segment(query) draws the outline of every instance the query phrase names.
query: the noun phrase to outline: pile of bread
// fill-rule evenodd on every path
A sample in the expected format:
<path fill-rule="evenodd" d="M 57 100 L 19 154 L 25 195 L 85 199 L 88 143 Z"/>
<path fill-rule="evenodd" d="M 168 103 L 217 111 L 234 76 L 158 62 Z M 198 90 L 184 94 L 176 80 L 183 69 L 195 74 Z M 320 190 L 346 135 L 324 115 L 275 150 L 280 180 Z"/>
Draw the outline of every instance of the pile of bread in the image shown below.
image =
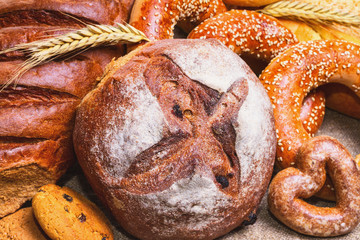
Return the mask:
<path fill-rule="evenodd" d="M 125 46 L 120 44 L 89 49 L 34 67 L 20 76 L 15 83 L 0 90 L 0 218 L 6 219 L 34 196 L 42 186 L 58 181 L 74 162 L 78 161 L 92 189 L 125 231 L 140 239 L 213 239 L 224 235 L 238 227 L 255 221 L 259 205 L 269 186 L 275 163 L 278 167 L 292 169 L 275 177 L 270 189 L 269 208 L 278 219 L 296 231 L 312 236 L 338 236 L 352 231 L 360 221 L 360 174 L 354 159 L 336 139 L 312 137 L 321 125 L 324 114 L 324 95 L 327 106 L 355 118 L 360 118 L 360 93 L 359 26 L 337 25 L 276 18 L 259 13 L 265 6 L 280 1 L 230 0 L 55 0 L 0 1 L 0 51 L 25 43 L 60 35 L 83 27 L 87 24 L 113 25 L 117 23 L 128 22 L 147 36 L 150 42 Z M 314 222 L 316 217 L 327 218 L 326 212 L 312 217 L 313 206 L 305 205 L 300 198 L 307 198 L 317 193 L 322 197 L 339 201 L 338 207 L 325 210 L 337 216 L 337 220 Z M 0 54 L 0 84 L 5 85 L 28 56 L 19 52 Z M 310 86 L 289 94 L 296 99 L 294 105 L 285 105 L 287 99 L 277 97 L 293 87 L 288 79 L 297 79 L 297 75 L 289 70 L 295 66 L 295 62 L 304 62 L 304 73 L 296 84 Z M 327 7 L 335 5 L 360 17 L 360 1 L 302 1 Z M 281 127 L 293 110 L 299 123 L 290 138 L 283 140 Z M 313 91 L 316 87 L 332 81 L 320 78 L 305 80 L 305 75 L 314 73 L 331 78 L 340 75 L 333 82 Z M 175 24 L 182 28 L 188 39 L 173 39 Z M 282 184 L 290 176 L 294 176 L 300 182 Z M 329 72 L 323 66 L 327 57 L 332 59 Z M 297 208 L 306 211 L 300 221 L 295 213 Z M 262 71 L 259 78 L 254 72 Z M 326 174 L 330 174 L 334 185 Z M 11 236 L 0 232 L 0 236 Z M 308 168 L 314 165 L 319 169 Z"/>

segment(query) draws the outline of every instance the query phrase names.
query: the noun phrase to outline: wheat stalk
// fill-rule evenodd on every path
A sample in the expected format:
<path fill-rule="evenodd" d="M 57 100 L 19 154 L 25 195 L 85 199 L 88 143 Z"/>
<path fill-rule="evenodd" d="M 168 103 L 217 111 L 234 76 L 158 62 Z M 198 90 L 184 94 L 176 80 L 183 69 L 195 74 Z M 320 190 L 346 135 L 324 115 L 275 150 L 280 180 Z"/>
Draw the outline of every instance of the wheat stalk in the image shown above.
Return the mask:
<path fill-rule="evenodd" d="M 357 14 L 345 11 L 338 10 L 322 6 L 318 6 L 308 3 L 298 1 L 294 1 L 284 0 L 269 5 L 258 11 L 275 17 L 281 17 L 301 20 L 307 22 L 326 24 L 336 23 L 344 25 L 353 26 L 360 26 L 360 16 Z"/>
<path fill-rule="evenodd" d="M 136 43 L 142 41 L 142 40 L 149 41 L 145 34 L 128 24 L 123 24 L 117 23 L 116 26 L 104 25 L 86 25 L 86 27 L 63 35 L 52 38 L 18 45 L 14 47 L 0 52 L 0 54 L 4 54 L 15 51 L 19 51 L 25 53 L 29 58 L 19 67 L 14 75 L 3 85 L 1 90 L 7 87 L 26 72 L 34 67 L 61 57 L 71 54 L 75 55 L 80 52 L 95 47 L 109 45 L 115 45 L 119 43 Z"/>

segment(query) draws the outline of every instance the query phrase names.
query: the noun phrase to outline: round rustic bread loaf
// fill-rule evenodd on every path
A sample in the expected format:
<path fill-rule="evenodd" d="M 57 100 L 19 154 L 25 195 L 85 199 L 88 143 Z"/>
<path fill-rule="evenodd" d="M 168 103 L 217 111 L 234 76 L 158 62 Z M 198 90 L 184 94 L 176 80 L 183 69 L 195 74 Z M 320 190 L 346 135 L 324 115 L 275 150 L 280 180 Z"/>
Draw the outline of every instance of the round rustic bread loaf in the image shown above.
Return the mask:
<path fill-rule="evenodd" d="M 12 212 L 19 208 L 24 202 L 32 197 L 40 186 L 55 182 L 66 170 L 75 157 L 72 144 L 72 132 L 75 114 L 75 109 L 87 92 L 91 90 L 96 84 L 97 78 L 101 76 L 106 65 L 115 57 L 121 56 L 122 50 L 117 47 L 92 50 L 79 55 L 72 59 L 51 62 L 32 69 L 17 79 L 16 86 L 11 85 L 0 92 L 0 217 Z M 127 20 L 131 1 L 112 0 L 108 1 L 96 0 L 56 0 L 52 1 L 42 0 L 7 0 L 0 3 L 0 51 L 20 44 L 46 38 L 83 27 L 83 23 L 91 23 L 112 24 L 116 21 Z M 26 58 L 19 52 L 0 55 L 0 85 L 6 84 Z"/>
<path fill-rule="evenodd" d="M 149 43 L 109 65 L 108 71 L 97 88 L 85 97 L 77 112 L 74 134 L 75 150 L 79 161 L 91 185 L 99 197 L 110 209 L 123 228 L 140 239 L 210 239 L 223 235 L 238 226 L 256 211 L 257 207 L 267 188 L 273 168 L 276 140 L 273 115 L 269 99 L 257 77 L 243 61 L 233 52 L 215 40 L 187 40 L 173 39 Z"/>

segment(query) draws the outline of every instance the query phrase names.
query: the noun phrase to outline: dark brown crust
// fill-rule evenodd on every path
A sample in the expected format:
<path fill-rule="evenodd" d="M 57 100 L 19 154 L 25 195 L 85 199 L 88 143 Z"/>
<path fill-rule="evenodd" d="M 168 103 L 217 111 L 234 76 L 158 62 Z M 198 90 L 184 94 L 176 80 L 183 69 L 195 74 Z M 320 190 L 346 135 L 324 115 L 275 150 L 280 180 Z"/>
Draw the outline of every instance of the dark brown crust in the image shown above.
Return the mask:
<path fill-rule="evenodd" d="M 107 47 L 92 50 L 82 53 L 71 59 L 61 59 L 33 68 L 16 80 L 16 86 L 12 85 L 0 92 L 0 172 L 11 171 L 17 172 L 29 165 L 33 165 L 47 173 L 48 182 L 54 182 L 66 171 L 75 158 L 72 145 L 72 133 L 76 108 L 82 99 L 97 83 L 97 78 L 101 76 L 107 63 L 122 54 L 122 47 Z M 24 0 L 20 1 L 3 1 L 0 7 L 0 51 L 16 45 L 51 37 L 58 34 L 63 34 L 82 27 L 84 23 L 114 24 L 115 21 L 119 22 L 127 20 L 132 1 L 102 0 L 91 1 L 85 0 L 78 1 L 70 0 L 41 1 Z M 5 84 L 23 62 L 25 58 L 22 53 L 16 52 L 0 55 L 0 85 Z M 14 188 L 13 184 L 3 185 L 4 191 L 13 191 L 14 205 L 5 209 L 0 209 L 0 217 L 15 210 L 25 201 L 32 197 L 33 192 L 27 192 L 32 186 L 23 186 Z M 16 194 L 20 196 L 16 201 Z M 20 178 L 13 181 L 21 181 Z"/>
<path fill-rule="evenodd" d="M 192 40 L 164 40 L 150 43 L 132 53 L 132 58 L 126 57 L 111 64 L 112 68 L 95 90 L 86 96 L 78 110 L 74 135 L 74 142 L 78 159 L 91 185 L 99 197 L 110 209 L 123 228 L 140 239 L 211 239 L 223 235 L 241 224 L 257 207 L 266 189 L 272 171 L 275 135 L 271 107 L 262 86 L 256 77 L 241 59 L 216 41 Z M 240 109 L 251 120 L 239 122 Z M 213 71 L 214 61 L 225 62 L 222 66 Z M 260 121 L 255 129 L 247 125 L 254 121 Z M 248 137 L 243 142 L 239 136 L 240 132 Z M 262 136 L 252 140 L 253 134 Z M 212 82 L 213 73 L 217 82 Z M 204 69 L 199 72 L 197 66 Z"/>
<path fill-rule="evenodd" d="M 1 148 L 0 152 L 0 156 L 2 160 L 0 166 L 0 171 L 19 168 L 28 165 L 35 165 L 46 170 L 51 178 L 57 179 L 64 173 L 71 163 L 69 160 L 73 158 L 73 148 L 70 134 L 56 140 L 36 139 L 24 143 L 21 138 L 17 143 L 13 138 L 11 142 L 4 142 L 0 143 Z M 5 189 L 8 186 L 4 186 Z"/>
<path fill-rule="evenodd" d="M 8 1 L 1 1 L 0 14 L 7 13 L 19 10 L 43 10 L 58 11 L 78 17 L 86 18 L 99 23 L 104 24 L 113 24 L 116 22 L 127 21 L 133 2 L 133 0 L 97 0 L 89 2 L 88 0 L 54 0 L 50 1 L 40 0 L 6 0 Z"/>
<path fill-rule="evenodd" d="M 76 106 L 80 103 L 80 100 L 75 98 L 70 95 L 62 93 L 59 93 L 44 89 L 31 89 L 18 87 L 12 94 L 7 89 L 0 93 L 0 139 L 3 137 L 34 138 L 55 139 L 64 134 L 69 134 L 73 125 L 73 118 Z"/>
<path fill-rule="evenodd" d="M 82 56 L 78 56 L 71 60 L 58 62 L 51 62 L 45 65 L 42 65 L 34 68 L 25 73 L 20 79 L 16 80 L 16 85 L 26 87 L 34 87 L 66 93 L 71 95 L 75 98 L 81 98 L 85 96 L 85 94 L 95 86 L 97 77 L 101 76 L 105 64 L 117 55 L 115 51 L 107 50 L 94 50 L 97 52 L 90 53 L 92 52 L 86 53 Z M 14 61 L 1 62 L 0 75 L 0 85 L 5 84 L 10 76 L 12 76 L 22 62 L 18 60 Z M 102 54 L 97 56 L 98 53 Z"/>

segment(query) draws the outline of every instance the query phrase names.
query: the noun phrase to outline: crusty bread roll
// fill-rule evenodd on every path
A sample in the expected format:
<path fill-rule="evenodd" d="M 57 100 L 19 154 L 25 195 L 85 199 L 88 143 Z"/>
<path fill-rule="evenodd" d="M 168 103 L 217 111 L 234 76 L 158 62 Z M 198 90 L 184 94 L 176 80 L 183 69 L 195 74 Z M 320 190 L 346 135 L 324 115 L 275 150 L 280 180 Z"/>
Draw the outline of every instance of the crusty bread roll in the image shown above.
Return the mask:
<path fill-rule="evenodd" d="M 99 197 L 110 209 L 123 228 L 140 239 L 213 239 L 226 233 L 238 226 L 256 210 L 266 190 L 272 172 L 276 139 L 271 105 L 263 87 L 253 72 L 236 54 L 215 40 L 196 40 L 174 39 L 152 42 L 109 65 L 108 71 L 97 88 L 86 96 L 78 109 L 74 133 L 74 146 L 79 161 L 88 180 Z"/>
<path fill-rule="evenodd" d="M 95 86 L 97 77 L 101 76 L 106 65 L 113 58 L 121 55 L 122 50 L 116 47 L 93 50 L 77 56 L 70 60 L 56 61 L 34 68 L 27 72 L 17 80 L 16 87 L 12 85 L 0 92 L 0 217 L 12 212 L 19 208 L 21 204 L 32 197 L 39 186 L 56 181 L 66 170 L 74 158 L 72 143 L 72 132 L 76 107 L 80 102 L 83 96 Z M 83 27 L 82 22 L 112 24 L 116 21 L 127 20 L 129 6 L 117 0 L 104 1 L 100 0 L 56 0 L 52 1 L 40 0 L 32 1 L 5 0 L 0 2 L 0 51 L 22 43 L 30 42 L 66 32 Z M 0 85 L 5 84 L 24 60 L 24 55 L 18 52 L 0 55 Z"/>

